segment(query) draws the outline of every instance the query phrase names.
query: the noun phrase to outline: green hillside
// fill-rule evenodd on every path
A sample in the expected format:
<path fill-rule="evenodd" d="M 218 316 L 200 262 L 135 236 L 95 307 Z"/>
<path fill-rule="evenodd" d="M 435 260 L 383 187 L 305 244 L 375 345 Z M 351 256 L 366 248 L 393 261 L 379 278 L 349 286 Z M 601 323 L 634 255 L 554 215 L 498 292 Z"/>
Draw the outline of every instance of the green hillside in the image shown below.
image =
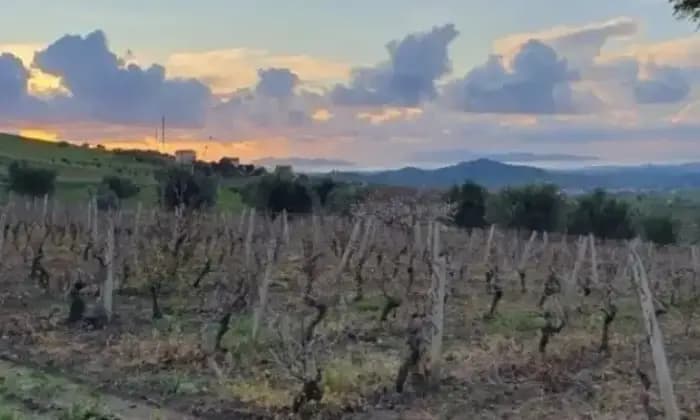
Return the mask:
<path fill-rule="evenodd" d="M 92 147 L 74 145 L 66 142 L 49 142 L 8 134 L 0 134 L 0 198 L 4 200 L 7 194 L 5 184 L 9 165 L 14 161 L 24 161 L 33 166 L 38 166 L 54 170 L 57 174 L 57 184 L 56 195 L 59 200 L 76 201 L 86 200 L 95 189 L 105 175 L 115 175 L 128 178 L 141 187 L 141 193 L 132 201 L 140 201 L 147 205 L 156 202 L 156 181 L 154 177 L 155 171 L 167 165 L 167 161 L 124 153 L 119 153 Z M 219 201 L 222 208 L 234 208 L 240 206 L 240 197 L 226 188 L 221 188 Z"/>

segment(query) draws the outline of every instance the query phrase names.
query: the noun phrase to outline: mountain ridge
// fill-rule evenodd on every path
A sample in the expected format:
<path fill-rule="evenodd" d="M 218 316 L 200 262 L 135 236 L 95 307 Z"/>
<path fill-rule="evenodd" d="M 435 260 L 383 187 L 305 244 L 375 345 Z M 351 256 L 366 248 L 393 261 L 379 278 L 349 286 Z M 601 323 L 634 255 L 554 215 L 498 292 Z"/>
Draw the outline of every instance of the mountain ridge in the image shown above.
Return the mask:
<path fill-rule="evenodd" d="M 566 170 L 553 170 L 524 165 L 509 164 L 485 158 L 481 158 L 435 169 L 423 169 L 411 166 L 390 170 L 367 172 L 334 171 L 330 175 L 339 180 L 361 182 L 369 184 L 424 188 L 444 188 L 470 181 L 478 183 L 488 188 L 500 188 L 508 186 L 519 186 L 536 183 L 553 183 L 565 189 L 578 190 L 588 190 L 596 188 L 619 189 L 667 189 L 700 187 L 700 164 L 696 163 L 673 165 L 664 165 L 621 167 L 607 167 L 598 169 L 594 167 Z"/>

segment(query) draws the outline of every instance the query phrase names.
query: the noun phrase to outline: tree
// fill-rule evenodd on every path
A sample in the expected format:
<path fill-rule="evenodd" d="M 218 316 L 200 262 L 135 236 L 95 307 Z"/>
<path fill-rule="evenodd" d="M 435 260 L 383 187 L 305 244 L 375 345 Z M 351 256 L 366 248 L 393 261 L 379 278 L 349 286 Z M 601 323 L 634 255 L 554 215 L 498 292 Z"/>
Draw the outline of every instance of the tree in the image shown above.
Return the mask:
<path fill-rule="evenodd" d="M 641 227 L 642 233 L 645 239 L 660 245 L 670 245 L 677 242 L 677 224 L 671 217 L 659 215 L 652 215 L 644 218 L 641 223 Z"/>
<path fill-rule="evenodd" d="M 200 209 L 213 206 L 216 202 L 217 196 L 217 183 L 214 177 L 191 171 L 182 167 L 172 167 L 156 175 L 159 182 L 159 199 L 162 205 L 170 209 L 183 206 L 189 209 Z"/>
<path fill-rule="evenodd" d="M 55 171 L 42 168 L 34 168 L 30 167 L 24 162 L 20 163 L 15 161 L 10 164 L 8 172 L 8 189 L 18 194 L 33 197 L 41 197 L 54 192 L 56 175 Z"/>
<path fill-rule="evenodd" d="M 609 196 L 605 191 L 599 189 L 590 194 L 579 198 L 568 219 L 568 233 L 579 235 L 593 234 L 597 237 L 611 239 L 628 239 L 634 236 L 635 232 L 633 227 L 630 206 L 626 203 Z"/>
<path fill-rule="evenodd" d="M 269 174 L 264 176 L 256 182 L 250 184 L 243 190 L 243 199 L 249 205 L 262 210 L 267 210 L 273 213 L 278 213 L 284 210 L 291 213 L 307 213 L 311 212 L 313 205 L 312 194 L 308 185 L 303 179 L 286 176 L 286 174 Z"/>
<path fill-rule="evenodd" d="M 510 187 L 502 190 L 487 201 L 487 220 L 509 228 L 523 229 L 541 231 L 555 231 L 561 227 L 563 216 L 564 200 L 557 187 L 552 185 L 530 185 L 522 187 Z"/>
<path fill-rule="evenodd" d="M 468 228 L 479 228 L 486 225 L 486 202 L 488 193 L 484 187 L 470 181 L 465 183 L 460 187 L 454 186 L 448 194 L 448 202 L 456 206 L 452 214 L 452 220 L 458 226 Z"/>
<path fill-rule="evenodd" d="M 317 196 L 321 205 L 326 206 L 330 193 L 335 189 L 341 185 L 329 177 L 326 177 L 313 184 L 312 188 L 314 192 Z"/>
<path fill-rule="evenodd" d="M 674 15 L 680 18 L 687 19 L 692 20 L 690 21 L 700 22 L 700 0 L 668 0 L 672 3 L 674 10 Z"/>

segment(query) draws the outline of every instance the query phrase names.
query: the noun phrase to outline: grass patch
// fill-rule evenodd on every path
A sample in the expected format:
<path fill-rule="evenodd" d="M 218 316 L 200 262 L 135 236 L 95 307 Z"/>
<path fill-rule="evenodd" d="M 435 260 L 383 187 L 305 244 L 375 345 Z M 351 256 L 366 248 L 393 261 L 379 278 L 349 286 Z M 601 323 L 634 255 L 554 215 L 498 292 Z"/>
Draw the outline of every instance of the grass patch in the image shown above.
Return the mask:
<path fill-rule="evenodd" d="M 496 314 L 493 318 L 484 320 L 484 324 L 487 334 L 497 334 L 505 336 L 519 335 L 537 332 L 545 325 L 544 320 L 539 312 L 531 311 L 510 311 Z"/>
<path fill-rule="evenodd" d="M 377 312 L 381 311 L 385 304 L 385 297 L 378 295 L 372 296 L 367 296 L 360 300 L 353 303 L 353 307 L 358 311 L 363 312 Z"/>

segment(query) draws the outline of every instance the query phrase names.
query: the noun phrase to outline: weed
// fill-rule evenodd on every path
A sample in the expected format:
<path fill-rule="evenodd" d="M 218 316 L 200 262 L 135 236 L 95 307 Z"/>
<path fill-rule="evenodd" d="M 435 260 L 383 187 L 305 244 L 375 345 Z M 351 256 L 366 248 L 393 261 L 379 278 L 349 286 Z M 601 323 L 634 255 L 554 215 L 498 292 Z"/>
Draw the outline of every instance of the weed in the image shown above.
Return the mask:
<path fill-rule="evenodd" d="M 364 395 L 368 395 L 381 388 L 390 385 L 398 369 L 399 360 L 380 353 L 373 353 L 347 358 L 349 357 L 335 359 L 328 362 L 324 369 L 323 381 L 324 393 L 324 402 L 335 405 L 345 405 L 349 403 L 360 403 Z"/>
<path fill-rule="evenodd" d="M 93 402 L 89 403 L 83 403 L 75 402 L 70 408 L 59 415 L 58 420 L 118 420 L 117 417 L 103 413 L 98 404 Z"/>
<path fill-rule="evenodd" d="M 251 403 L 264 408 L 273 409 L 280 409 L 289 406 L 293 396 L 289 390 L 275 387 L 267 380 L 262 379 L 248 382 L 237 382 L 228 386 L 228 390 L 237 398 L 246 403 Z"/>

